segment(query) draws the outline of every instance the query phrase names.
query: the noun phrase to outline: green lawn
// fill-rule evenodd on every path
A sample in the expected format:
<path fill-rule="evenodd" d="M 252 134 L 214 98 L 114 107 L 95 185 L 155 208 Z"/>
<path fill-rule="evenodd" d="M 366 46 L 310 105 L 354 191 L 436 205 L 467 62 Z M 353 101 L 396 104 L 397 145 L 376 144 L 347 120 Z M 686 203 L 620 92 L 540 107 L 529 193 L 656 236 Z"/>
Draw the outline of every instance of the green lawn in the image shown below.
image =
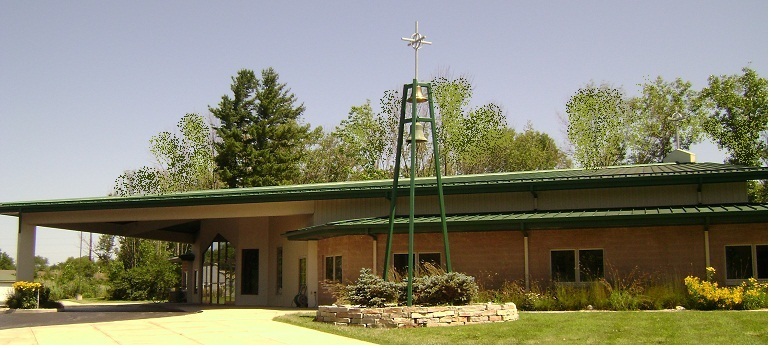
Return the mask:
<path fill-rule="evenodd" d="M 450 327 L 395 329 L 376 329 L 336 326 L 329 324 L 313 322 L 313 318 L 296 314 L 275 318 L 279 321 L 379 344 L 432 344 L 451 345 L 474 344 L 681 344 L 711 345 L 716 344 L 768 344 L 768 311 L 656 311 L 650 312 L 630 311 L 626 312 L 564 312 L 558 313 L 520 312 L 520 320 L 512 322 Z"/>

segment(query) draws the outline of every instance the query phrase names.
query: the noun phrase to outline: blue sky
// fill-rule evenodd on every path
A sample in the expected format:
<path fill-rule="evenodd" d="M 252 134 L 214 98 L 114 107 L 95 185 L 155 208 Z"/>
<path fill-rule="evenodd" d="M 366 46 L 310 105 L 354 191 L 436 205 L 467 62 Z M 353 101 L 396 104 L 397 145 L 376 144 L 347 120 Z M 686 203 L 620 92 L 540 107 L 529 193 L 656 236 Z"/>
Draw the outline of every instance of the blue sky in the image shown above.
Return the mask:
<path fill-rule="evenodd" d="M 22 1 L 0 0 L 0 202 L 108 195 L 116 178 L 125 170 L 153 164 L 147 140 L 158 132 L 175 130 L 176 123 L 185 113 L 207 114 L 229 90 L 231 76 L 244 67 L 257 71 L 272 66 L 306 109 L 304 122 L 331 130 L 355 106 L 371 100 L 376 111 L 382 92 L 412 81 L 414 52 L 400 38 L 413 34 L 415 20 L 433 45 L 420 49 L 421 79 L 426 80 L 443 71 L 469 76 L 475 86 L 473 106 L 494 102 L 504 107 L 509 125 L 520 131 L 530 120 L 537 130 L 547 132 L 561 144 L 564 140 L 558 118 L 571 94 L 591 81 L 609 83 L 632 95 L 639 93 L 638 84 L 661 75 L 666 81 L 681 77 L 701 89 L 710 75 L 738 74 L 747 65 L 768 78 L 768 5 L 766 1 L 403 1 Z M 79 253 L 79 233 L 40 228 L 36 252 L 56 263 Z M 0 249 L 16 257 L 16 219 L 0 216 Z M 693 148 L 699 161 L 722 162 L 724 155 L 708 142 Z"/>

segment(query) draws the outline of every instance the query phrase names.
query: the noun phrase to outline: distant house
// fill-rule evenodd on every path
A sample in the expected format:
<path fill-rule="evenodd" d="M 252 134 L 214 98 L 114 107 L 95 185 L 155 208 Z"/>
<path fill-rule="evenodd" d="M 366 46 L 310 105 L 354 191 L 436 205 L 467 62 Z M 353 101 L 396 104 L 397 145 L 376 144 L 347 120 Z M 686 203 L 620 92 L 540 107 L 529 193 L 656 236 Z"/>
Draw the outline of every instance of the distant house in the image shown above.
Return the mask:
<path fill-rule="evenodd" d="M 768 179 L 768 168 L 696 162 L 692 156 L 677 156 L 666 163 L 620 166 L 592 169 L 568 169 L 444 177 L 443 181 L 452 268 L 485 280 L 490 287 L 511 280 L 525 284 L 558 282 L 575 284 L 598 278 L 641 272 L 679 279 L 688 275 L 704 276 L 707 265 L 717 269 L 716 280 L 722 284 L 736 284 L 750 277 L 768 280 L 768 204 L 748 202 L 747 181 Z M 19 217 L 17 268 L 20 280 L 32 279 L 34 272 L 34 250 L 37 226 L 188 243 L 194 244 L 183 275 L 188 302 L 268 306 L 291 306 L 296 295 L 305 294 L 311 307 L 333 301 L 321 285 L 325 281 L 353 282 L 363 267 L 381 273 L 386 256 L 397 271 L 407 265 L 408 180 L 401 180 L 397 196 L 397 216 L 392 250 L 386 255 L 392 180 L 365 181 L 217 190 L 139 197 L 110 197 L 24 202 L 0 203 L 0 214 Z M 442 239 L 435 179 L 416 178 L 415 261 L 445 265 L 447 258 Z"/>
<path fill-rule="evenodd" d="M 9 295 L 13 293 L 13 283 L 16 282 L 16 270 L 0 270 L 0 305 L 4 305 Z"/>

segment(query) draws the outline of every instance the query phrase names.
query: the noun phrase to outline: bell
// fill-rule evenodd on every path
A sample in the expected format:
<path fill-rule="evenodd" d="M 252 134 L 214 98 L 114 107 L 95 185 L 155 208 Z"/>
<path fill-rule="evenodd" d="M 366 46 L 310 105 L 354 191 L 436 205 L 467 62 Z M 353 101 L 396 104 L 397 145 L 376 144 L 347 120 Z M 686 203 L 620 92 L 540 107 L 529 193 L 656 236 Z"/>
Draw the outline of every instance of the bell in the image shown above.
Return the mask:
<path fill-rule="evenodd" d="M 425 95 L 424 95 L 422 91 L 422 87 L 418 86 L 416 87 L 418 88 L 414 89 L 412 95 L 406 100 L 413 103 L 413 97 L 415 97 L 416 102 L 419 103 L 423 103 L 427 101 L 427 99 Z"/>
<path fill-rule="evenodd" d="M 415 126 L 415 141 L 418 143 L 424 143 L 428 142 L 428 140 L 425 135 L 423 129 L 423 125 L 419 123 L 418 122 Z M 407 143 L 409 144 L 413 141 L 411 136 L 407 138 Z"/>

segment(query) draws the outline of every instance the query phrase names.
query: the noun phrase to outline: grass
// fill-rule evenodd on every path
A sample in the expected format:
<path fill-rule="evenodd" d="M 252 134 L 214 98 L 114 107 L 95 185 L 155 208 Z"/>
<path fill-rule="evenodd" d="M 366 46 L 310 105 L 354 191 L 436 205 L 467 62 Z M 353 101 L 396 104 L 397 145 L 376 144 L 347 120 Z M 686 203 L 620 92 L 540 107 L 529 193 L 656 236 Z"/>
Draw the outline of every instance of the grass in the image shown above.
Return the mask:
<path fill-rule="evenodd" d="M 313 317 L 306 314 L 295 314 L 279 317 L 274 320 L 378 344 L 420 345 L 511 344 L 663 344 L 671 345 L 690 344 L 710 345 L 719 344 L 745 345 L 750 344 L 768 344 L 768 311 L 623 311 L 619 312 L 562 312 L 558 313 L 520 312 L 520 321 L 449 327 L 397 329 L 378 329 L 337 326 L 313 321 Z"/>

